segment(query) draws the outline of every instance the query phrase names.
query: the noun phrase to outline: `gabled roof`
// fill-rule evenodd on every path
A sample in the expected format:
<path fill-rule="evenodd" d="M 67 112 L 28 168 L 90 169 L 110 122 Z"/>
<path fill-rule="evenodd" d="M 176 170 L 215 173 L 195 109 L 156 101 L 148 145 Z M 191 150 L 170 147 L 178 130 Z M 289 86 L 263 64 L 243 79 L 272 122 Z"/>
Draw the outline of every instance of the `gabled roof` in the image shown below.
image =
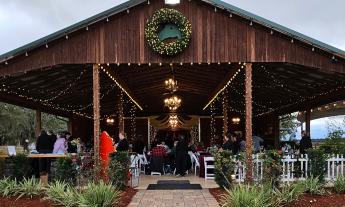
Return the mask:
<path fill-rule="evenodd" d="M 29 51 L 38 47 L 46 44 L 56 39 L 58 39 L 70 33 L 86 27 L 90 25 L 99 21 L 104 20 L 110 16 L 124 11 L 128 9 L 136 6 L 142 3 L 147 2 L 147 0 L 130 0 L 119 5 L 98 14 L 63 29 L 30 43 L 1 55 L 0 56 L 0 62 L 3 62 L 17 55 L 23 54 Z M 229 11 L 229 13 L 237 15 L 251 21 L 269 28 L 273 30 L 287 35 L 294 39 L 299 40 L 306 43 L 330 53 L 345 58 L 345 51 L 332 46 L 307 36 L 288 28 L 261 17 L 224 2 L 220 0 L 200 0 L 216 7 Z"/>

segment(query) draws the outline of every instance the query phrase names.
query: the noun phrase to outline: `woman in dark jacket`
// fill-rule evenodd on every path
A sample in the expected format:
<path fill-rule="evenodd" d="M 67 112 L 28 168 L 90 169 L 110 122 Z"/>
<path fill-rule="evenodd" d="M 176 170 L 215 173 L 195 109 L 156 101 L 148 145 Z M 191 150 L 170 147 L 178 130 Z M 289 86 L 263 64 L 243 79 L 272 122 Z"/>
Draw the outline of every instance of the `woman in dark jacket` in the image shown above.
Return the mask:
<path fill-rule="evenodd" d="M 188 170 L 188 159 L 190 160 L 188 153 L 188 145 L 186 141 L 184 136 L 180 136 L 180 139 L 177 144 L 176 149 L 176 175 L 180 176 L 184 176 L 185 175 L 187 170 Z"/>

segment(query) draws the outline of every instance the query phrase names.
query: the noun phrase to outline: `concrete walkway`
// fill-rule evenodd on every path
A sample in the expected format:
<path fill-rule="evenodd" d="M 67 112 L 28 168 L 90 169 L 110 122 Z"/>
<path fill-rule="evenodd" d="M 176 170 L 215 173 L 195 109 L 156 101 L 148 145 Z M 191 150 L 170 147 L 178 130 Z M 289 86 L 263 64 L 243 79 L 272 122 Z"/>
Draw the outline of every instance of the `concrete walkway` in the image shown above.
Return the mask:
<path fill-rule="evenodd" d="M 213 196 L 210 194 L 208 189 L 201 190 L 139 190 L 135 196 L 133 197 L 132 202 L 127 207 L 219 207 L 219 205 Z"/>

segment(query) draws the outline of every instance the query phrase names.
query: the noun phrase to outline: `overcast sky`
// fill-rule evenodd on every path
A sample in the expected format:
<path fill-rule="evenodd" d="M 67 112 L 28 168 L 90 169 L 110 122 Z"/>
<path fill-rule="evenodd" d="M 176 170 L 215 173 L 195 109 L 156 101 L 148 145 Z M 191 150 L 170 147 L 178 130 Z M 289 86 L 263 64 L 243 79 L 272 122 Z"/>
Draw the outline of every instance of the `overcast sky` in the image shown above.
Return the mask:
<path fill-rule="evenodd" d="M 0 0 L 0 54 L 7 52 L 28 43 L 59 30 L 79 21 L 124 2 L 123 0 Z M 329 1 L 323 0 L 225 0 L 229 3 L 270 20 L 314 38 L 343 50 L 345 50 L 345 0 L 333 0 Z M 317 129 L 325 128 L 325 120 L 317 120 L 312 123 Z M 327 132 L 324 130 L 321 132 L 317 132 L 318 136 L 321 136 Z"/>
<path fill-rule="evenodd" d="M 123 0 L 0 0 L 0 54 L 4 53 L 77 22 L 105 10 L 125 1 Z M 339 48 L 345 51 L 345 0 L 331 0 L 333 1 L 320 0 L 225 0 L 229 3 L 285 26 Z"/>

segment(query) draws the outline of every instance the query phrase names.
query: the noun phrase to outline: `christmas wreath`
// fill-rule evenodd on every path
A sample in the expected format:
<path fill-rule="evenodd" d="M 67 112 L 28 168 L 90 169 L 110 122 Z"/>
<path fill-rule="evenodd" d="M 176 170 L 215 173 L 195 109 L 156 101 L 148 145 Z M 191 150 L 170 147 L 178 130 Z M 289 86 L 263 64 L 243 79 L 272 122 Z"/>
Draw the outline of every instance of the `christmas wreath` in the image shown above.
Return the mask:
<path fill-rule="evenodd" d="M 183 51 L 188 45 L 190 41 L 192 30 L 191 25 L 187 18 L 183 16 L 183 14 L 176 10 L 167 8 L 163 8 L 156 11 L 151 18 L 147 21 L 145 29 L 145 35 L 149 45 L 153 50 L 162 55 L 172 56 L 177 54 Z M 159 33 L 161 28 L 163 24 L 169 24 L 169 23 L 177 26 L 181 34 L 181 38 L 178 39 L 172 42 L 167 43 L 162 41 L 159 37 Z"/>

